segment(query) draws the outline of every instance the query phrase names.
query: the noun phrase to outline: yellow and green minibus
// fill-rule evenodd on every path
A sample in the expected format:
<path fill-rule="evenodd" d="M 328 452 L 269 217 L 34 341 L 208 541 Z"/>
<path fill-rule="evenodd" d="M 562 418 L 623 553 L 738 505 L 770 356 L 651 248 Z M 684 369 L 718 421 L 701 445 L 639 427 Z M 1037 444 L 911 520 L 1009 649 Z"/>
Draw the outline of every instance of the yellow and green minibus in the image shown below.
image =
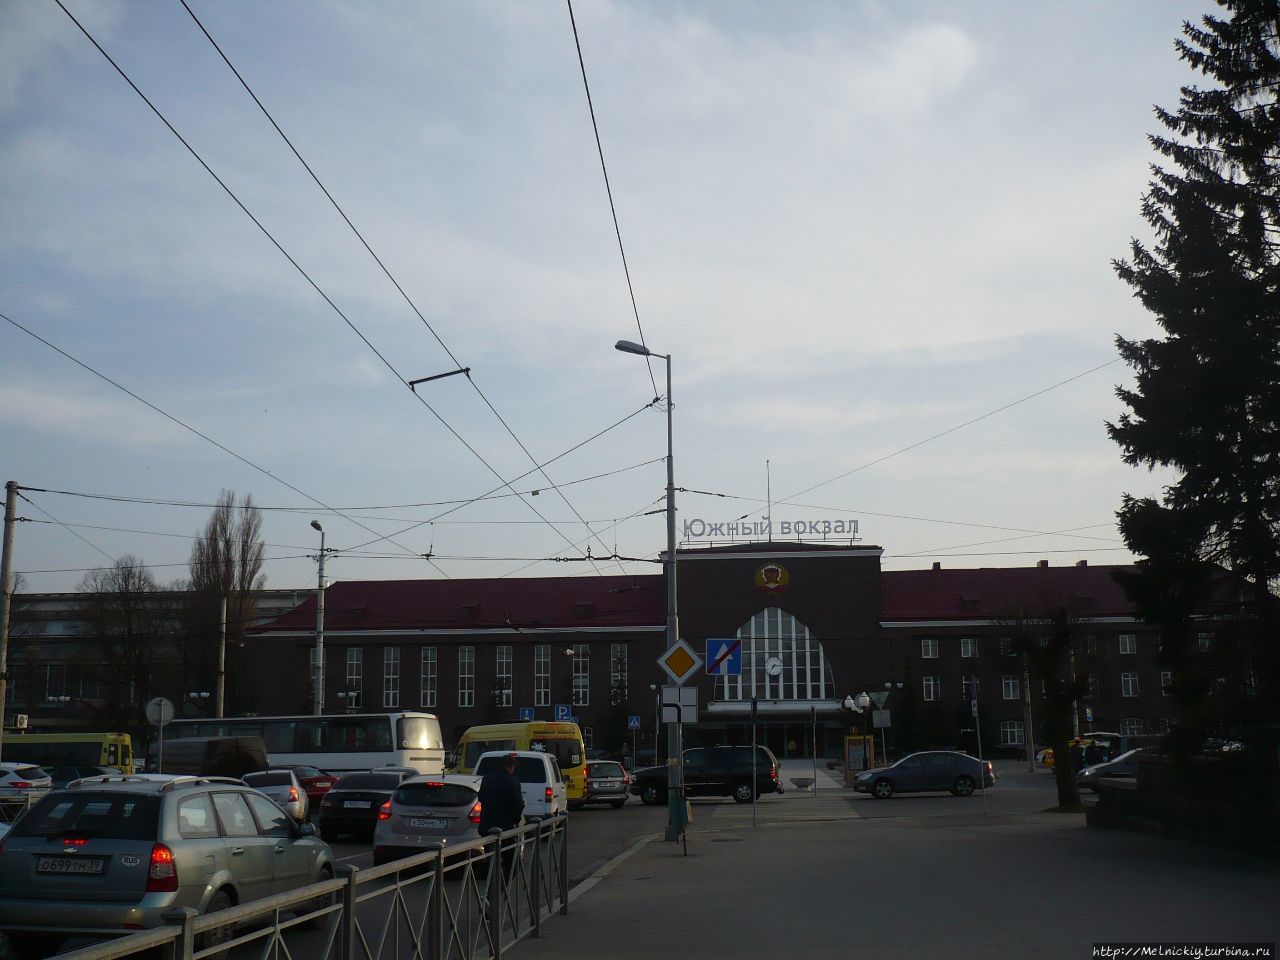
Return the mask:
<path fill-rule="evenodd" d="M 127 733 L 56 733 L 30 734 L 7 730 L 0 751 L 0 759 L 34 764 L 43 767 L 68 766 L 99 766 L 116 768 L 125 773 L 133 773 L 133 754 L 131 736 Z"/>
<path fill-rule="evenodd" d="M 491 751 L 543 751 L 555 757 L 565 780 L 567 799 L 571 806 L 578 806 L 582 802 L 586 772 L 586 753 L 581 731 L 576 723 L 559 721 L 526 721 L 472 726 L 464 732 L 457 745 L 449 773 L 472 774 L 480 754 Z"/>

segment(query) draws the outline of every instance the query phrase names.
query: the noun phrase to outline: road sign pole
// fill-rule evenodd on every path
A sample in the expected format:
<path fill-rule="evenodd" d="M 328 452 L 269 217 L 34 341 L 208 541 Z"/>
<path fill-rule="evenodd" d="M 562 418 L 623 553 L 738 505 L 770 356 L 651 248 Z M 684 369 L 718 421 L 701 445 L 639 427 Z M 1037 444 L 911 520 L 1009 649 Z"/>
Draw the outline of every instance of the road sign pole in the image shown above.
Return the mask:
<path fill-rule="evenodd" d="M 757 764 L 758 760 L 757 751 L 757 720 L 758 700 L 754 695 L 751 699 L 752 758 L 752 774 L 753 786 L 757 781 Z M 753 809 L 753 828 L 757 826 L 758 791 L 753 789 L 752 799 Z"/>

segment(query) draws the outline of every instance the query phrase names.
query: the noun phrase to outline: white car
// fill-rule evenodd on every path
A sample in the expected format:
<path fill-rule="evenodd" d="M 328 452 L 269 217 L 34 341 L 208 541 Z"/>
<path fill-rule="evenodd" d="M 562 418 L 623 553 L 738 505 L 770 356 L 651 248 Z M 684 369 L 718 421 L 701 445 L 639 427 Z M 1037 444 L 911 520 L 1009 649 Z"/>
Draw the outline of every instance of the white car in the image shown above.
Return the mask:
<path fill-rule="evenodd" d="M 11 811 L 14 807 L 23 809 L 36 802 L 48 793 L 52 785 L 52 780 L 48 773 L 39 766 L 21 762 L 0 762 L 0 804 Z"/>
<path fill-rule="evenodd" d="M 495 751 L 482 754 L 477 760 L 474 773 L 481 776 L 498 766 L 500 759 L 505 756 L 515 757 L 514 774 L 521 784 L 524 801 L 524 817 L 526 821 L 545 818 L 567 812 L 568 806 L 566 786 L 556 758 L 549 753 L 538 751 Z"/>

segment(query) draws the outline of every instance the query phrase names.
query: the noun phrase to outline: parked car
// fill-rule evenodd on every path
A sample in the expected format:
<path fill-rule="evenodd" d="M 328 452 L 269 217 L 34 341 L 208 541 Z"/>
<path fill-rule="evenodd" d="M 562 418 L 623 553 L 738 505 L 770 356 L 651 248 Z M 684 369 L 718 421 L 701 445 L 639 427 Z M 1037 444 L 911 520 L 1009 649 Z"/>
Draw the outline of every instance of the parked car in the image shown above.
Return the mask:
<path fill-rule="evenodd" d="M 686 750 L 683 755 L 683 767 L 685 791 L 687 797 L 703 797 L 712 796 L 731 797 L 739 803 L 747 803 L 766 793 L 783 793 L 783 787 L 779 775 L 777 759 L 767 747 L 757 746 L 754 790 L 752 783 L 752 755 L 750 746 L 716 746 Z M 668 789 L 668 767 L 662 766 L 636 770 L 632 776 L 631 793 L 639 796 L 644 804 L 666 803 Z"/>
<path fill-rule="evenodd" d="M 482 777 L 473 775 L 445 775 L 441 776 L 419 776 L 404 781 L 380 809 L 373 842 L 373 861 L 378 865 L 428 850 L 477 839 L 481 808 L 478 793 Z"/>
<path fill-rule="evenodd" d="M 856 776 L 853 783 L 855 791 L 869 794 L 880 799 L 886 799 L 896 793 L 948 791 L 957 796 L 970 796 L 980 784 L 988 788 L 994 786 L 995 775 L 990 761 L 982 760 L 954 751 L 926 751 L 908 755 L 889 767 L 864 771 Z"/>
<path fill-rule="evenodd" d="M 133 929 L 163 926 L 165 913 L 176 907 L 189 907 L 206 914 L 333 877 L 333 855 L 310 824 L 297 824 L 265 796 L 230 778 L 118 775 L 81 781 L 46 796 L 11 828 L 0 844 L 0 928 L 8 937 L 12 954 L 18 958 L 47 956 L 69 935 L 118 936 Z M 229 927 L 206 932 L 197 950 L 226 941 L 233 933 Z M 316 901 L 301 912 L 324 906 Z"/>
<path fill-rule="evenodd" d="M 309 803 L 309 809 L 317 809 L 325 796 L 339 777 L 325 773 L 314 766 L 306 765 L 278 765 L 272 769 L 291 769 L 294 773 L 307 795 Z"/>
<path fill-rule="evenodd" d="M 266 795 L 297 821 L 301 822 L 307 819 L 309 808 L 308 797 L 293 770 L 274 768 L 270 770 L 246 773 L 242 778 L 247 785 Z"/>
<path fill-rule="evenodd" d="M 56 766 L 45 768 L 51 779 L 52 788 L 57 789 L 65 787 L 71 782 L 85 777 L 118 775 L 120 771 L 114 768 L 99 766 L 83 766 L 79 767 L 67 766 Z"/>
<path fill-rule="evenodd" d="M 378 771 L 354 772 L 343 775 L 325 795 L 321 804 L 318 827 L 321 837 L 331 843 L 343 834 L 353 834 L 367 840 L 373 836 L 382 806 L 407 777 L 406 773 Z"/>
<path fill-rule="evenodd" d="M 587 762 L 584 789 L 583 804 L 608 802 L 615 809 L 621 808 L 625 803 L 630 791 L 631 776 L 620 762 L 606 760 L 596 760 Z"/>
<path fill-rule="evenodd" d="M 52 786 L 52 779 L 42 767 L 20 762 L 0 762 L 0 804 L 10 812 L 16 809 L 22 809 L 35 802 L 48 793 Z"/>
<path fill-rule="evenodd" d="M 556 757 L 550 753 L 539 751 L 494 751 L 481 754 L 473 771 L 480 776 L 497 767 L 501 757 L 512 755 L 515 759 L 514 774 L 521 784 L 524 801 L 524 816 L 526 820 L 540 819 L 567 812 L 568 808 L 567 789 Z"/>
<path fill-rule="evenodd" d="M 1076 782 L 1078 787 L 1097 791 L 1097 781 L 1103 777 L 1136 777 L 1138 765 L 1143 754 L 1150 754 L 1150 748 L 1139 748 L 1129 751 L 1108 762 L 1085 767 L 1076 774 Z"/>

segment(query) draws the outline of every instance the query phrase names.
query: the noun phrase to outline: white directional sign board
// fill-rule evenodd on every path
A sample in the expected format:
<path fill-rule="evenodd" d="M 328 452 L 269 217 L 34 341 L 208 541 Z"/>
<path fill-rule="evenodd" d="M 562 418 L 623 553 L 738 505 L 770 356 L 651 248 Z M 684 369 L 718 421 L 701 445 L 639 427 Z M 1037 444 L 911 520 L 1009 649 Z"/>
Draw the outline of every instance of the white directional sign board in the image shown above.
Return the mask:
<path fill-rule="evenodd" d="M 663 687 L 661 693 L 662 719 L 664 723 L 677 723 L 689 724 L 697 722 L 698 708 L 698 691 L 696 687 L 680 687 L 667 685 Z"/>

